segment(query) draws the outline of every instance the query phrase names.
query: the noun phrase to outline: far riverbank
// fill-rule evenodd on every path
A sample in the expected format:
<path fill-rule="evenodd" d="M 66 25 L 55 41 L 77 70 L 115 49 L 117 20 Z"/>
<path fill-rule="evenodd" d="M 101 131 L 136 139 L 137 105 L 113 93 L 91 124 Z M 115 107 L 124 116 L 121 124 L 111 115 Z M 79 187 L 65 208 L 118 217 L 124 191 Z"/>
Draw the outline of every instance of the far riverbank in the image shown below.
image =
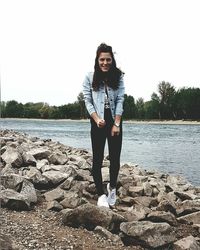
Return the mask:
<path fill-rule="evenodd" d="M 132 124 L 152 124 L 175 125 L 200 125 L 200 121 L 192 120 L 124 120 L 123 123 Z M 75 122 L 73 121 L 80 122 L 89 122 L 89 119 L 77 119 L 79 120 L 73 119 L 46 119 L 28 118 L 0 118 L 2 120 L 10 120 L 33 121 L 35 120 L 36 121 L 56 121 L 60 122 L 67 121 L 71 122 L 69 121 Z"/>
<path fill-rule="evenodd" d="M 169 124 L 174 125 L 200 125 L 200 121 L 178 120 L 127 120 L 123 122 L 127 123 L 131 123 L 144 124 L 162 124 L 166 125 L 164 124 L 171 125 Z"/>

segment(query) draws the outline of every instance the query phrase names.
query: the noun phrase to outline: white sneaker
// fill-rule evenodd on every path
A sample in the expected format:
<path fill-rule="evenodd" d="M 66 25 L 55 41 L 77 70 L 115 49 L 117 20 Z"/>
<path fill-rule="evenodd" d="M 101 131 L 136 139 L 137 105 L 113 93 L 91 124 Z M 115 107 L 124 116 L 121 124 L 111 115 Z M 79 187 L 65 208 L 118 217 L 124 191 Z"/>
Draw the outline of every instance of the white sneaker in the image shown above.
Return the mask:
<path fill-rule="evenodd" d="M 107 186 L 108 195 L 107 200 L 109 205 L 114 206 L 116 202 L 116 188 L 115 188 L 111 190 L 110 187 L 110 183 L 108 183 Z"/>
<path fill-rule="evenodd" d="M 97 206 L 102 207 L 108 207 L 109 209 L 109 205 L 107 200 L 107 196 L 105 194 L 101 195 L 98 199 L 97 204 Z"/>

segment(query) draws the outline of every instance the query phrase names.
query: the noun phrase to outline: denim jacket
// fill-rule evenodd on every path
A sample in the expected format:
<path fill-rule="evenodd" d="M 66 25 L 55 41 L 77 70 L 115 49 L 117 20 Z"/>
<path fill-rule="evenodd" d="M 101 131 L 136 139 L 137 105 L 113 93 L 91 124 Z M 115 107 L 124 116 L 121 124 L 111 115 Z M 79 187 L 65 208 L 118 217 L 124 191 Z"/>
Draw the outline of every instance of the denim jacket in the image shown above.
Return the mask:
<path fill-rule="evenodd" d="M 94 72 L 89 72 L 86 76 L 84 81 L 83 84 L 83 92 L 86 108 L 90 115 L 94 112 L 96 112 L 98 116 L 102 119 L 104 119 L 104 107 L 105 89 L 104 85 L 100 86 L 99 90 L 95 91 L 93 90 L 92 86 L 93 76 Z M 115 90 L 109 87 L 107 87 L 108 97 L 109 102 L 112 116 L 114 120 L 116 115 L 122 115 L 123 111 L 124 94 L 125 90 L 124 85 L 123 76 L 122 74 L 119 81 L 119 85 L 118 89 Z"/>

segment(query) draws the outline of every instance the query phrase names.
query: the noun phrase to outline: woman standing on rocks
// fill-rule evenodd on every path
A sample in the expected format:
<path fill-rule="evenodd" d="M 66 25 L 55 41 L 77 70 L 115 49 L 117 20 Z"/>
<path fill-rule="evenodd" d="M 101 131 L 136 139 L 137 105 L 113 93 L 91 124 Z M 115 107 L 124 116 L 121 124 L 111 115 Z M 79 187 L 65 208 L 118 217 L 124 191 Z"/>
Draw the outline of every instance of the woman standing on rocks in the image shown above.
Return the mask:
<path fill-rule="evenodd" d="M 112 51 L 112 47 L 102 43 L 97 49 L 94 68 L 94 72 L 91 72 L 86 75 L 83 85 L 83 93 L 86 107 L 90 116 L 91 126 L 91 137 L 93 156 L 93 161 L 92 172 L 98 195 L 98 200 L 97 205 L 107 207 L 114 205 L 116 201 L 116 187 L 120 164 L 120 157 L 122 142 L 122 121 L 121 119 L 123 111 L 124 93 L 124 88 L 123 73 L 120 69 L 116 67 L 116 62 Z M 110 181 L 107 185 L 108 196 L 104 194 L 101 169 L 104 156 L 104 149 L 106 140 L 107 138 L 108 144 L 110 167 Z"/>

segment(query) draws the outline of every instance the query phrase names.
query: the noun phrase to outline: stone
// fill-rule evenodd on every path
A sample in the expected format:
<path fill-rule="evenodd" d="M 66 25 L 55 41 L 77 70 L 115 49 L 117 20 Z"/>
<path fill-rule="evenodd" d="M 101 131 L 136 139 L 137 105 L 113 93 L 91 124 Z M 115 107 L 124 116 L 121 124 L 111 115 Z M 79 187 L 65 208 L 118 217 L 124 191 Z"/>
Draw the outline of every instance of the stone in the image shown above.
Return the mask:
<path fill-rule="evenodd" d="M 119 187 L 119 189 L 117 191 L 119 198 L 121 198 L 122 199 L 127 197 L 127 190 L 128 189 L 124 188 L 124 186 L 123 186 Z"/>
<path fill-rule="evenodd" d="M 54 153 L 49 156 L 49 161 L 51 164 L 58 165 L 63 165 L 67 163 L 68 162 L 68 158 L 67 155 L 62 153 L 58 151 L 59 152 L 52 152 Z"/>
<path fill-rule="evenodd" d="M 19 249 L 16 245 L 16 244 L 13 239 L 10 235 L 7 235 L 0 231 L 0 249 L 3 250 L 19 250 Z"/>
<path fill-rule="evenodd" d="M 108 208 L 100 207 L 98 207 L 89 203 L 82 205 L 70 211 L 67 211 L 63 216 L 63 221 L 64 225 L 76 227 L 82 226 L 88 229 L 93 230 L 96 226 L 100 226 L 105 228 L 110 231 L 115 231 L 119 230 L 119 227 L 120 223 L 126 221 L 124 217 L 116 213 L 112 212 L 113 211 Z"/>
<path fill-rule="evenodd" d="M 22 183 L 22 185 L 21 189 L 20 194 L 24 196 L 27 201 L 28 199 L 28 201 L 30 204 L 38 202 L 37 201 L 37 196 L 36 191 L 33 184 L 29 181 L 25 179 L 24 180 Z"/>
<path fill-rule="evenodd" d="M 11 189 L 6 189 L 1 191 L 0 192 L 0 199 L 2 207 L 7 207 L 11 209 L 19 211 L 24 210 L 29 210 L 30 208 L 30 202 L 21 194 Z"/>
<path fill-rule="evenodd" d="M 23 182 L 25 178 L 16 174 L 9 174 L 5 175 L 0 175 L 0 183 L 7 189 L 12 189 L 16 191 L 20 191 L 22 185 L 22 181 Z"/>
<path fill-rule="evenodd" d="M 130 188 L 129 186 L 128 193 L 131 197 L 142 196 L 144 191 L 144 188 L 141 186 L 131 186 Z"/>
<path fill-rule="evenodd" d="M 56 185 L 61 183 L 62 181 L 66 180 L 69 176 L 69 174 L 60 172 L 61 171 L 57 171 L 51 170 L 52 171 L 47 171 L 42 174 L 42 176 L 46 178 L 50 184 Z"/>
<path fill-rule="evenodd" d="M 2 166 L 1 165 L 1 170 L 0 171 L 1 175 L 0 176 L 8 176 L 16 173 L 16 171 L 9 162 L 8 165 L 7 163 L 4 167 Z"/>
<path fill-rule="evenodd" d="M 57 212 L 62 210 L 63 208 L 63 207 L 58 201 L 54 200 L 50 201 L 47 203 L 47 210 L 57 211 Z"/>
<path fill-rule="evenodd" d="M 153 222 L 166 222 L 172 226 L 176 226 L 177 225 L 177 221 L 175 216 L 172 213 L 163 211 L 153 211 L 147 215 L 147 219 L 148 219 Z"/>
<path fill-rule="evenodd" d="M 153 192 L 153 190 L 151 184 L 149 182 L 145 182 L 144 181 L 143 186 L 144 195 L 147 196 L 151 197 Z"/>
<path fill-rule="evenodd" d="M 78 170 L 77 171 L 77 175 L 76 179 L 83 181 L 86 181 L 93 182 L 93 176 L 92 178 L 91 174 L 89 170 L 80 169 Z"/>
<path fill-rule="evenodd" d="M 112 240 L 110 241 L 121 243 L 122 246 L 123 244 L 120 237 L 118 235 L 114 234 L 111 233 L 111 232 L 100 226 L 96 226 L 94 230 L 94 233 L 98 234 L 102 237 L 108 240 Z"/>
<path fill-rule="evenodd" d="M 120 203 L 123 203 L 130 206 L 134 204 L 134 198 L 129 196 L 127 196 L 125 197 L 120 200 Z"/>
<path fill-rule="evenodd" d="M 2 160 L 7 164 L 11 164 L 13 168 L 14 167 L 21 167 L 23 163 L 23 159 L 21 154 L 17 151 L 19 150 L 13 149 L 15 148 L 8 147 L 6 151 L 1 155 Z"/>
<path fill-rule="evenodd" d="M 178 220 L 178 221 L 182 223 L 195 224 L 200 224 L 200 211 L 197 211 L 199 212 L 195 212 L 184 216 L 182 216 L 176 219 Z"/>
<path fill-rule="evenodd" d="M 51 201 L 55 200 L 59 201 L 63 199 L 64 197 L 64 195 L 65 191 L 58 187 L 58 188 L 52 190 L 44 193 L 44 198 L 45 196 L 46 201 Z"/>
<path fill-rule="evenodd" d="M 65 208 L 69 208 L 73 209 L 81 205 L 82 203 L 82 198 L 80 197 L 79 196 L 77 193 L 73 192 L 68 192 L 64 194 L 64 199 L 59 203 Z"/>
<path fill-rule="evenodd" d="M 200 249 L 200 245 L 198 241 L 191 235 L 187 237 L 186 237 L 175 242 L 174 241 L 173 248 L 175 250 L 196 250 Z"/>
<path fill-rule="evenodd" d="M 175 191 L 174 194 L 183 201 L 186 200 L 193 200 L 197 198 L 199 197 L 197 196 L 192 193 L 188 191 L 189 192 L 185 192 Z"/>
<path fill-rule="evenodd" d="M 135 197 L 133 198 L 134 204 L 142 205 L 142 206 L 150 208 L 150 207 L 154 207 L 158 205 L 158 203 L 157 199 L 153 198 L 154 197 L 142 196 L 137 196 L 139 197 Z"/>
<path fill-rule="evenodd" d="M 37 147 L 39 148 L 35 148 L 27 152 L 29 154 L 33 156 L 36 160 L 47 159 L 48 159 L 48 158 L 50 154 L 50 150 L 46 149 L 48 148 L 42 147 Z"/>
<path fill-rule="evenodd" d="M 36 164 L 37 169 L 41 171 L 41 172 L 45 172 L 42 170 L 46 165 L 47 167 L 49 165 L 49 161 L 46 159 L 41 159 L 43 160 L 38 160 Z"/>
<path fill-rule="evenodd" d="M 143 246 L 146 247 L 152 248 L 161 247 L 171 243 L 175 241 L 176 239 L 175 235 L 172 228 L 171 228 L 169 224 L 165 223 L 156 223 L 145 221 L 141 221 L 137 222 L 133 221 L 134 222 L 127 222 L 121 223 L 120 228 L 121 231 L 127 236 L 135 238 L 140 241 Z"/>
<path fill-rule="evenodd" d="M 108 167 L 104 167 L 101 169 L 102 175 L 102 180 L 105 182 L 109 182 L 110 181 L 109 172 L 109 168 Z"/>
<path fill-rule="evenodd" d="M 21 171 L 21 175 L 24 177 L 28 179 L 34 184 L 44 185 L 48 183 L 48 181 L 41 173 L 36 167 L 34 167 L 30 166 L 25 168 Z"/>
<path fill-rule="evenodd" d="M 126 221 L 137 221 L 142 220 L 146 218 L 147 214 L 151 212 L 151 210 L 146 207 L 145 207 L 141 205 L 137 205 L 137 204 L 129 208 L 128 209 L 124 214 L 123 213 L 124 217 L 128 220 Z"/>
<path fill-rule="evenodd" d="M 59 185 L 60 188 L 65 190 L 69 190 L 72 186 L 74 181 L 74 177 L 72 176 L 71 176 L 67 178 L 64 182 Z"/>
<path fill-rule="evenodd" d="M 24 166 L 30 166 L 28 165 L 36 166 L 37 162 L 33 155 L 29 154 L 30 153 L 23 152 L 22 155 L 23 160 L 24 164 Z"/>
<path fill-rule="evenodd" d="M 176 208 L 176 212 L 178 216 L 184 215 L 195 212 L 200 211 L 200 200 L 186 200 L 182 202 L 177 204 Z"/>

